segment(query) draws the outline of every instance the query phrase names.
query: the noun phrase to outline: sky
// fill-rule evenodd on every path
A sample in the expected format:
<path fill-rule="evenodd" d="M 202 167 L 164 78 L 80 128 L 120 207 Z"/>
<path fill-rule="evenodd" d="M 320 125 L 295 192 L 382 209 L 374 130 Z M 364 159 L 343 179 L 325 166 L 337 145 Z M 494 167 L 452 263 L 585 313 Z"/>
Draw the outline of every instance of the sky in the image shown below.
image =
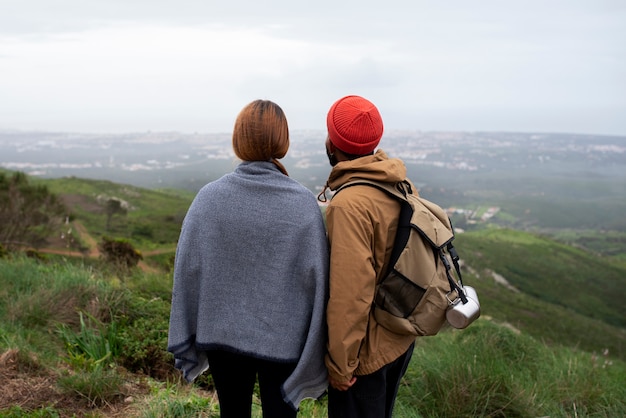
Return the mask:
<path fill-rule="evenodd" d="M 0 0 L 0 129 L 102 133 L 157 132 L 208 133 L 231 132 L 238 111 L 254 99 L 273 100 L 285 110 L 291 130 L 325 129 L 325 114 L 336 99 L 353 93 L 367 98 L 378 106 L 387 130 L 549 132 L 626 136 L 626 3 L 622 0 L 360 0 L 242 0 Z"/>

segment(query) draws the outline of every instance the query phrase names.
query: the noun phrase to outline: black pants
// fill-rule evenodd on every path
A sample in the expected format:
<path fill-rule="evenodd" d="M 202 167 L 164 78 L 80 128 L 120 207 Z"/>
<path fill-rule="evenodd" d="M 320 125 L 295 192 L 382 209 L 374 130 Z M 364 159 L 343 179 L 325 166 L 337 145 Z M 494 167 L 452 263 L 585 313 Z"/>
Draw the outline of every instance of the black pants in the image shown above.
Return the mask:
<path fill-rule="evenodd" d="M 346 391 L 339 391 L 329 387 L 328 402 L 328 418 L 391 418 L 393 408 L 401 379 L 407 370 L 414 348 L 413 343 L 408 350 L 396 360 L 373 373 L 368 375 L 358 376 L 354 385 Z"/>
<path fill-rule="evenodd" d="M 297 417 L 297 412 L 284 402 L 281 391 L 281 386 L 295 368 L 296 363 L 280 363 L 257 359 L 252 357 L 219 350 L 213 350 L 207 352 L 210 369 L 217 392 L 220 406 L 220 417 L 225 418 L 243 418 L 251 416 L 252 398 L 255 383 L 258 374 L 259 387 L 264 418 L 282 418 Z"/>

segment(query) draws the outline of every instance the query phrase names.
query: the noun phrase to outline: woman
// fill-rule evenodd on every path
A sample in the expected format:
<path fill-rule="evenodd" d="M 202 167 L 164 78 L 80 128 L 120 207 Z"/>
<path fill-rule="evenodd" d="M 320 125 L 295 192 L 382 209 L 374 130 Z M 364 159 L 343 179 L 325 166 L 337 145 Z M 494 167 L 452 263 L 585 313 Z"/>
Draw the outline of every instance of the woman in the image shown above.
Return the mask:
<path fill-rule="evenodd" d="M 174 354 L 176 367 L 182 370 L 186 381 L 192 381 L 209 367 L 219 398 L 221 417 L 243 417 L 251 415 L 252 393 L 258 375 L 263 415 L 271 417 L 295 417 L 301 399 L 321 397 L 327 386 L 327 374 L 324 363 L 326 343 L 325 306 L 327 298 L 328 252 L 324 223 L 320 210 L 312 193 L 290 177 L 279 159 L 285 156 L 289 147 L 288 123 L 282 109 L 271 101 L 257 100 L 245 106 L 236 119 L 232 140 L 234 152 L 242 161 L 234 171 L 203 187 L 192 203 L 183 223 L 176 254 L 168 349 Z"/>

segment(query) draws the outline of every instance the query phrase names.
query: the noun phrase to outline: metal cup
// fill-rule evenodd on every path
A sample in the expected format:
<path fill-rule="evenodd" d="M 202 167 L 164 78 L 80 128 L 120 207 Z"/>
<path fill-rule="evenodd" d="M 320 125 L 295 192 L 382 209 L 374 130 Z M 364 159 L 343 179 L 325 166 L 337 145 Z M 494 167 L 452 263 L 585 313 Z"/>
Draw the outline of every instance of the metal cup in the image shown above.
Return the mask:
<path fill-rule="evenodd" d="M 446 317 L 451 326 L 458 329 L 464 329 L 480 316 L 480 306 L 477 294 L 474 288 L 467 286 L 463 286 L 462 288 L 467 298 L 467 303 L 463 303 L 460 297 L 456 299 L 452 305 L 448 309 L 446 313 Z"/>

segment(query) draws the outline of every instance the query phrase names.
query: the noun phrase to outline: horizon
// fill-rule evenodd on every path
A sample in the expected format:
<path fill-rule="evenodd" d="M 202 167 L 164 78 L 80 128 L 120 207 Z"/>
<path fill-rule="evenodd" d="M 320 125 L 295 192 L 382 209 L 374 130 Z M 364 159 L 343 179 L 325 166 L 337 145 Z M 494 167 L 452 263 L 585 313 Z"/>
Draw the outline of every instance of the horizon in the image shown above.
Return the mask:
<path fill-rule="evenodd" d="M 231 136 L 233 131 L 221 131 L 191 132 L 172 130 L 168 131 L 164 130 L 160 131 L 149 130 L 143 131 L 106 131 L 98 132 L 94 131 L 50 130 L 4 128 L 0 125 L 0 135 L 5 134 L 16 134 L 25 135 L 29 134 L 42 135 L 61 135 L 94 137 L 105 136 L 119 137 L 128 136 L 170 135 L 193 136 L 221 136 L 223 140 L 223 135 Z M 626 134 L 609 134 L 587 133 L 556 131 L 552 132 L 548 131 L 518 131 L 496 130 L 443 130 L 399 129 L 385 129 L 383 136 L 383 141 L 386 136 L 396 136 L 406 134 L 421 134 L 425 135 L 434 134 L 453 134 L 462 135 L 497 134 L 510 135 L 514 134 L 527 135 L 537 135 L 556 136 L 560 135 L 573 136 L 595 137 L 626 138 Z M 319 133 L 326 136 L 327 129 L 289 129 L 291 139 L 298 138 L 302 138 L 302 134 L 313 133 Z"/>

